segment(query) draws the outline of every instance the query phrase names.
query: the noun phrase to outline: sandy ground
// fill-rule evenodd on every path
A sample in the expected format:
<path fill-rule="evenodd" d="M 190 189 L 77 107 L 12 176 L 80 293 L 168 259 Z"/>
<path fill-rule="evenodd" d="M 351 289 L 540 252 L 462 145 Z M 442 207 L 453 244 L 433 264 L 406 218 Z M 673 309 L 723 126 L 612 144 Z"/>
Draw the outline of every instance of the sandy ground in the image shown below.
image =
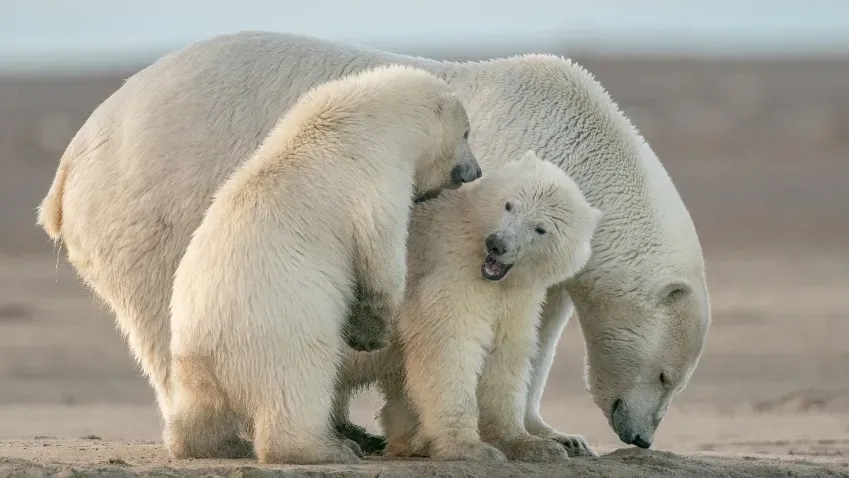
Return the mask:
<path fill-rule="evenodd" d="M 605 456 L 557 466 L 518 464 L 485 466 L 471 464 L 373 460 L 355 467 L 261 467 L 250 461 L 171 461 L 160 443 L 161 425 L 151 391 L 133 363 L 108 311 L 93 298 L 34 224 L 34 210 L 51 181 L 59 154 L 92 109 L 120 85 L 123 75 L 78 78 L 0 79 L 0 382 L 0 476 L 37 476 L 46 474 L 187 475 L 490 476 L 849 476 L 849 143 L 849 62 L 739 63 L 584 59 L 583 63 L 604 83 L 650 141 L 667 167 L 693 215 L 704 245 L 715 321 L 699 369 L 662 424 L 652 452 L 622 447 L 584 391 L 581 379 L 583 347 L 578 324 L 571 323 L 561 345 L 544 398 L 543 417 L 563 431 L 582 434 Z M 359 397 L 352 411 L 356 421 L 377 432 L 373 415 L 380 401 L 368 392 Z"/>

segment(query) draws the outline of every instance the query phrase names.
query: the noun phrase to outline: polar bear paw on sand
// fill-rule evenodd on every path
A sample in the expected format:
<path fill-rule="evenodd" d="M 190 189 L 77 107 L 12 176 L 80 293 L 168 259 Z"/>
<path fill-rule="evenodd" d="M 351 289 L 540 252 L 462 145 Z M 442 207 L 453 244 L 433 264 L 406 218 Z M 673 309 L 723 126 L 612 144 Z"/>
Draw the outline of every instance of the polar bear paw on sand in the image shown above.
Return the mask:
<path fill-rule="evenodd" d="M 463 106 L 444 81 L 418 68 L 394 66 L 377 68 L 317 86 L 301 98 L 278 123 L 253 155 L 222 185 L 194 234 L 175 274 L 171 324 L 172 384 L 164 439 L 175 457 L 244 457 L 247 445 L 238 435 L 245 427 L 253 432 L 253 447 L 260 463 L 351 463 L 359 460 L 355 450 L 330 430 L 331 401 L 343 345 L 341 329 L 359 286 L 372 313 L 383 320 L 393 317 L 405 291 L 407 227 L 411 198 L 478 179 L 481 171 L 466 141 L 469 124 Z"/>

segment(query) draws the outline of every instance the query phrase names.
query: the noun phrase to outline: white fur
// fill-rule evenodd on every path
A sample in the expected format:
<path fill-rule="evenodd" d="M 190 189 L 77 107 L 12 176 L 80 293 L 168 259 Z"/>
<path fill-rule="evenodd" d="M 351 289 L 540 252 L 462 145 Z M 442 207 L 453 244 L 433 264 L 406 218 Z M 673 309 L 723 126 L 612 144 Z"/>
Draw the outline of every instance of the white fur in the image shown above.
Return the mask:
<path fill-rule="evenodd" d="M 574 276 L 590 259 L 590 238 L 602 214 L 587 203 L 577 186 L 560 169 L 528 152 L 521 159 L 490 170 L 481 180 L 414 208 L 410 228 L 407 291 L 399 309 L 395 340 L 385 352 L 377 352 L 375 362 L 391 368 L 403 356 L 404 374 L 383 373 L 382 388 L 388 400 L 381 413 L 389 455 L 427 454 L 441 460 L 489 460 L 506 458 L 524 461 L 560 461 L 568 459 L 567 451 L 554 441 L 528 433 L 523 424 L 531 357 L 535 354 L 537 321 L 547 288 Z M 513 266 L 504 278 L 496 282 L 483 278 L 482 266 L 489 251 L 487 237 L 504 237 L 505 251 L 494 256 Z"/>
<path fill-rule="evenodd" d="M 169 350 L 168 303 L 174 269 L 218 186 L 258 146 L 278 117 L 314 84 L 380 64 L 399 63 L 418 65 L 444 77 L 460 95 L 473 126 L 470 140 L 484 170 L 530 149 L 561 167 L 575 180 L 591 204 L 605 214 L 593 239 L 593 255 L 583 272 L 567 283 L 550 288 L 541 319 L 539 352 L 534 359 L 525 419 L 528 429 L 568 444 L 574 437 L 553 430 L 540 418 L 539 405 L 558 340 L 575 306 L 587 345 L 588 386 L 610 424 L 613 400 L 628 395 L 634 405 L 621 426 L 628 440 L 638 428 L 642 434 L 654 433 L 652 422 L 674 393 L 685 385 L 700 356 L 711 317 L 700 244 L 688 212 L 656 156 L 602 88 L 580 65 L 555 56 L 529 55 L 475 63 L 449 63 L 399 55 L 295 35 L 263 32 L 247 32 L 207 39 L 166 56 L 136 74 L 94 111 L 69 145 L 39 213 L 39 222 L 53 238 L 64 240 L 69 260 L 98 295 L 111 305 L 132 350 L 157 393 L 163 414 L 168 409 Z M 658 380 L 660 370 L 669 370 L 671 384 L 663 385 Z"/>
<path fill-rule="evenodd" d="M 358 283 L 376 315 L 389 319 L 394 317 L 405 287 L 407 225 L 413 192 L 437 190 L 449 182 L 468 123 L 461 105 L 443 81 L 422 70 L 404 66 L 382 67 L 321 84 L 303 96 L 273 129 L 254 154 L 224 182 L 194 234 L 176 272 L 171 307 L 171 387 L 165 439 L 175 457 L 242 457 L 247 446 L 238 436 L 242 422 L 252 424 L 256 454 L 262 463 L 311 463 L 359 461 L 353 451 L 331 433 L 329 422 L 333 392 L 342 349 L 341 330 Z"/>

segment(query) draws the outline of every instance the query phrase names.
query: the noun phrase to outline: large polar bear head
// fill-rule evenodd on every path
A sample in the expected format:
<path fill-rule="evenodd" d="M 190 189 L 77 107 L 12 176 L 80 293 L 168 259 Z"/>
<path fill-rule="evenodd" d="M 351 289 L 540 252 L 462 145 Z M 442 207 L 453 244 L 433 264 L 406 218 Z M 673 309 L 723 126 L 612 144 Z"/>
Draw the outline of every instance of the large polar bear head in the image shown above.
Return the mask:
<path fill-rule="evenodd" d="M 593 233 L 601 217 L 601 212 L 589 205 L 578 187 L 561 168 L 541 159 L 532 151 L 527 151 L 520 159 L 490 171 L 479 182 L 473 208 L 484 239 L 481 245 L 482 253 L 481 275 L 487 280 L 526 287 L 544 288 L 563 281 L 577 273 L 589 261 Z"/>
<path fill-rule="evenodd" d="M 599 230 L 605 229 L 603 239 L 594 245 L 594 254 L 586 268 L 570 282 L 570 295 L 575 304 L 586 342 L 586 383 L 594 402 L 601 408 L 613 429 L 624 443 L 648 448 L 675 395 L 684 389 L 698 364 L 711 321 L 710 303 L 701 252 L 690 217 L 666 173 L 646 142 L 637 147 L 642 160 L 642 179 L 654 187 L 631 194 L 632 211 L 611 213 L 613 223 L 599 225 Z"/>

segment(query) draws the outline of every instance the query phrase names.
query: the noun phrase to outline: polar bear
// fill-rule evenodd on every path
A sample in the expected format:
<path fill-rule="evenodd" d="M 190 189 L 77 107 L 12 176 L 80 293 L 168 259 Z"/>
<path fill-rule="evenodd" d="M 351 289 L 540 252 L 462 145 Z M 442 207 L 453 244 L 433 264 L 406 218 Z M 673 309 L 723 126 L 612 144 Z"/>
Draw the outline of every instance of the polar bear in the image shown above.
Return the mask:
<path fill-rule="evenodd" d="M 541 319 L 539 349 L 534 359 L 524 420 L 529 431 L 568 445 L 585 443 L 580 437 L 552 429 L 541 417 L 539 408 L 558 340 L 574 309 L 586 342 L 587 390 L 624 443 L 650 444 L 659 420 L 677 392 L 683 389 L 697 365 L 710 323 L 710 304 L 700 243 L 689 213 L 657 156 L 597 81 L 577 63 L 556 56 L 532 54 L 477 62 L 443 62 L 284 33 L 244 32 L 205 39 L 167 55 L 132 76 L 94 111 L 64 151 L 53 184 L 39 208 L 38 221 L 52 238 L 63 241 L 70 262 L 98 296 L 111 306 L 131 349 L 153 386 L 161 412 L 167 414 L 170 367 L 168 309 L 174 271 L 217 186 L 256 148 L 280 115 L 314 84 L 389 62 L 419 66 L 445 79 L 462 99 L 473 129 L 469 141 L 484 171 L 531 149 L 561 167 L 578 184 L 590 203 L 604 213 L 593 240 L 593 253 L 586 267 L 574 279 L 548 289 Z M 343 414 L 338 425 L 349 430 L 358 430 Z"/>
<path fill-rule="evenodd" d="M 371 312 L 384 320 L 393 318 L 405 291 L 407 223 L 412 199 L 479 178 L 480 170 L 466 140 L 470 126 L 462 105 L 445 82 L 421 69 L 407 66 L 378 67 L 321 84 L 308 92 L 283 116 L 256 151 L 222 184 L 191 240 L 175 274 L 171 307 L 171 405 L 166 420 L 165 442 L 176 458 L 233 457 L 246 456 L 249 445 L 238 437 L 245 421 L 252 424 L 257 459 L 263 463 L 318 463 L 359 461 L 353 450 L 329 432 L 331 401 L 342 352 L 341 329 L 358 285 Z"/>
<path fill-rule="evenodd" d="M 401 355 L 404 359 L 380 357 L 374 363 L 404 363 L 400 377 L 390 373 L 381 386 L 388 399 L 380 415 L 390 455 L 426 454 L 440 460 L 494 460 L 555 461 L 569 459 L 566 449 L 554 441 L 531 434 L 525 429 L 523 412 L 539 314 L 547 289 L 575 275 L 587 262 L 591 254 L 591 238 L 602 213 L 588 204 L 577 186 L 560 168 L 529 151 L 519 160 L 489 170 L 481 180 L 413 208 L 409 237 L 407 291 L 398 311 L 393 344 L 379 354 Z"/>

